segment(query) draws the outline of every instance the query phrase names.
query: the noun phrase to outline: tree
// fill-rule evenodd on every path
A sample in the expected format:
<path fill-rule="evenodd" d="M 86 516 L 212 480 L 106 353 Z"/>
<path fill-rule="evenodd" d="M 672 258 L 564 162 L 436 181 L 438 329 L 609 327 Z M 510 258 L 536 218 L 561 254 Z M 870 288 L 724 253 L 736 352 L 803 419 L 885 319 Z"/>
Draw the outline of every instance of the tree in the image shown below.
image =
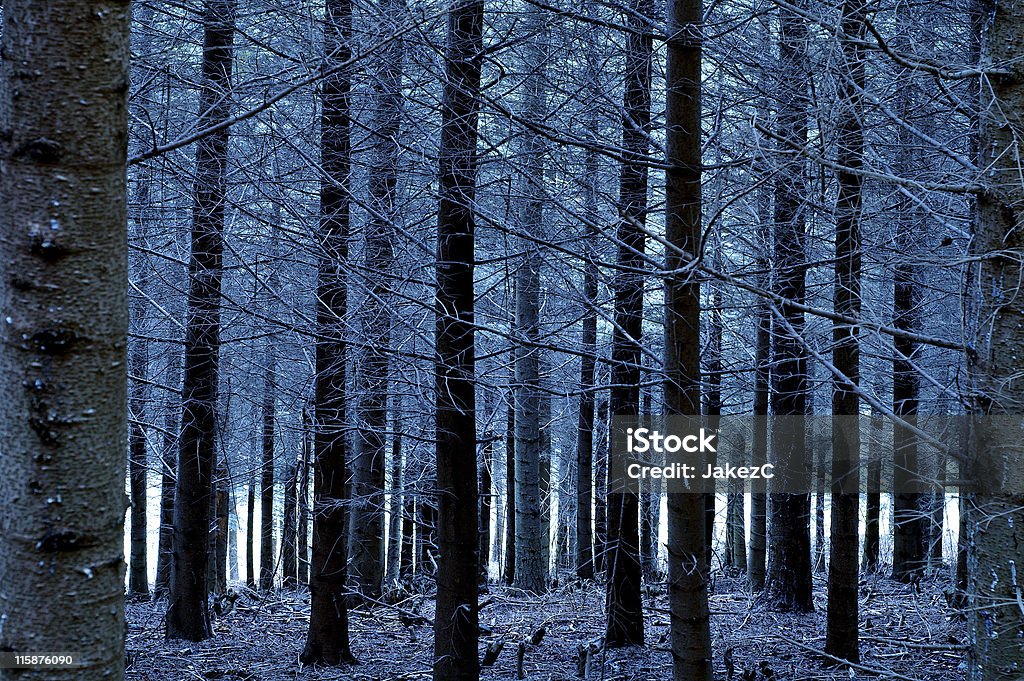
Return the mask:
<path fill-rule="evenodd" d="M 477 514 L 474 298 L 475 224 L 474 212 L 484 4 L 481 0 L 454 0 L 449 8 L 441 126 L 436 272 L 437 283 L 435 303 L 436 324 L 435 339 L 437 530 L 439 553 L 434 630 L 434 681 L 477 681 L 480 671 L 477 647 L 479 566 Z"/>
<path fill-rule="evenodd" d="M 666 78 L 666 139 L 667 153 L 665 221 L 666 238 L 664 402 L 666 416 L 700 417 L 700 283 L 684 270 L 698 255 L 702 237 L 701 77 L 703 8 L 701 0 L 672 0 L 668 7 L 669 31 Z M 674 681 L 709 681 L 713 678 L 707 585 L 711 564 L 705 554 L 706 495 L 681 490 L 668 495 L 669 610 Z"/>
<path fill-rule="evenodd" d="M 857 326 L 836 323 L 833 327 L 832 363 L 834 367 L 832 409 L 834 417 L 831 432 L 832 455 L 831 498 L 831 535 L 828 571 L 828 601 L 825 649 L 827 653 L 852 662 L 859 662 L 858 581 L 859 546 L 860 442 L 860 400 L 857 392 L 860 379 L 860 357 L 859 332 Z M 863 168 L 864 142 L 862 92 L 865 86 L 864 44 L 864 0 L 846 0 L 842 5 L 839 85 L 838 162 L 844 169 L 838 173 L 839 192 L 836 209 L 834 309 L 836 313 L 857 319 L 861 315 L 862 219 L 862 177 L 858 172 Z"/>
<path fill-rule="evenodd" d="M 156 577 L 154 588 L 154 598 L 160 598 L 168 594 L 170 583 L 170 576 L 174 527 L 174 497 L 179 426 L 181 354 L 177 347 L 173 347 L 169 355 L 166 381 L 172 391 L 164 404 L 164 433 L 161 456 L 161 475 L 160 520 Z"/>
<path fill-rule="evenodd" d="M 0 422 L 4 435 L 0 469 L 0 582 L 2 589 L 0 648 L 7 651 L 76 650 L 82 666 L 71 669 L 35 669 L 12 673 L 24 679 L 122 679 L 124 656 L 124 532 L 127 413 L 127 199 L 126 195 L 127 107 L 130 7 L 126 2 L 105 6 L 102 21 L 95 17 L 96 6 L 62 1 L 46 4 L 19 0 L 4 2 L 0 88 L 0 169 L 0 252 L 4 266 L 0 284 L 0 303 L 4 318 L 0 328 Z M 40 607 L 44 596 L 60 607 Z"/>
<path fill-rule="evenodd" d="M 189 287 L 187 303 L 182 417 L 175 492 L 173 553 L 169 601 L 166 619 L 167 638 L 200 641 L 212 636 L 207 605 L 210 513 L 213 468 L 216 455 L 216 416 L 220 336 L 220 316 L 228 129 L 224 127 L 198 141 L 196 149 L 196 173 L 192 225 Z M 233 0 L 207 0 L 203 13 L 204 43 L 199 109 L 201 128 L 222 122 L 229 114 L 235 5 Z"/>
<path fill-rule="evenodd" d="M 775 191 L 774 228 L 775 293 L 786 301 L 774 320 L 772 412 L 777 416 L 804 417 L 808 414 L 807 359 L 803 344 L 804 312 L 795 306 L 804 304 L 806 267 L 805 244 L 805 186 L 802 156 L 798 155 L 779 169 Z M 806 472 L 807 452 L 802 418 L 791 419 L 770 429 L 776 468 L 775 488 L 771 496 L 770 551 L 764 598 L 771 607 L 780 611 L 813 611 L 810 539 L 810 494 L 798 490 L 807 488 Z M 779 10 L 779 85 L 780 95 L 777 136 L 787 150 L 802 149 L 807 140 L 805 60 L 807 29 L 804 18 L 792 8 L 784 7 Z M 807 3 L 797 3 L 799 9 Z"/>
<path fill-rule="evenodd" d="M 975 480 L 979 483 L 968 510 L 973 552 L 969 559 L 971 587 L 969 634 L 972 646 L 969 658 L 970 678 L 979 681 L 1000 681 L 1020 675 L 1024 614 L 1019 608 L 1021 568 L 1024 563 L 1024 498 L 1021 475 L 1024 459 L 1020 439 L 1015 433 L 1019 428 L 1024 392 L 1019 381 L 1009 380 L 1020 371 L 1019 352 L 1024 341 L 1020 321 L 1024 306 L 1019 297 L 1020 252 L 1024 247 L 1024 186 L 1019 179 L 1020 124 L 1024 111 L 1024 55 L 1019 37 L 1024 21 L 1024 6 L 1014 3 L 984 3 L 981 65 L 991 74 L 981 90 L 979 133 L 980 167 L 985 169 L 985 189 L 977 196 L 976 249 L 981 258 L 980 290 L 986 292 L 980 302 L 977 354 L 969 356 L 978 420 Z"/>
<path fill-rule="evenodd" d="M 647 214 L 648 168 L 642 157 L 646 156 L 649 146 L 652 39 L 643 29 L 654 8 L 650 0 L 632 0 L 630 22 L 635 31 L 627 34 L 625 54 L 625 82 L 622 124 L 622 160 L 620 171 L 617 269 L 614 276 L 614 325 L 612 339 L 610 410 L 612 416 L 638 418 L 644 277 L 645 223 Z M 610 493 L 607 508 L 608 536 L 606 608 L 607 613 L 606 644 L 610 647 L 642 644 L 644 640 L 639 543 L 639 500 L 636 491 Z"/>
<path fill-rule="evenodd" d="M 321 157 L 319 247 L 316 322 L 318 333 L 315 351 L 314 439 L 313 456 L 314 484 L 312 550 L 310 573 L 311 612 L 306 642 L 299 658 L 303 663 L 336 665 L 353 662 L 349 639 L 347 594 L 346 489 L 348 447 L 346 439 L 346 344 L 344 334 L 347 312 L 347 283 L 345 273 L 348 259 L 351 153 L 350 130 L 350 77 L 343 67 L 351 56 L 351 0 L 325 0 L 320 133 Z"/>
<path fill-rule="evenodd" d="M 544 472 L 542 462 L 548 455 L 543 443 L 541 420 L 545 397 L 541 391 L 541 350 L 537 345 L 540 339 L 541 273 L 543 258 L 539 241 L 544 240 L 544 138 L 532 128 L 543 122 L 545 105 L 544 64 L 546 60 L 543 11 L 536 8 L 526 10 L 525 43 L 523 63 L 525 90 L 522 103 L 523 117 L 527 124 L 522 132 L 520 153 L 524 169 L 521 181 L 522 203 L 519 218 L 525 255 L 516 273 L 515 294 L 516 326 L 524 341 L 516 350 L 515 432 L 516 556 L 515 587 L 536 593 L 546 591 L 548 567 L 545 548 L 549 535 L 545 534 L 543 484 Z"/>
<path fill-rule="evenodd" d="M 264 591 L 273 589 L 276 560 L 274 546 L 274 533 L 275 443 L 276 411 L 276 356 L 272 337 L 268 337 L 264 349 L 263 392 L 261 409 L 262 415 L 260 505 L 260 557 L 259 588 Z"/>
<path fill-rule="evenodd" d="M 131 382 L 129 402 L 131 417 L 129 441 L 129 484 L 131 495 L 131 558 L 129 574 L 129 594 L 133 596 L 149 597 L 147 562 L 147 501 L 147 445 L 144 425 L 146 418 L 146 385 L 149 364 L 148 341 L 140 338 L 135 341 L 129 353 L 129 367 Z M 130 307 L 136 330 L 141 332 L 145 323 L 145 303 L 139 300 Z"/>
<path fill-rule="evenodd" d="M 474 387 L 473 276 L 474 244 L 473 191 L 476 162 L 475 149 L 480 68 L 483 3 L 459 0 L 450 8 L 444 96 L 442 107 L 441 188 L 438 229 L 436 314 L 436 406 L 437 526 L 439 553 L 435 618 L 434 679 L 479 679 L 479 662 L 477 658 L 477 583 L 480 557 L 478 552 L 475 402 Z"/>

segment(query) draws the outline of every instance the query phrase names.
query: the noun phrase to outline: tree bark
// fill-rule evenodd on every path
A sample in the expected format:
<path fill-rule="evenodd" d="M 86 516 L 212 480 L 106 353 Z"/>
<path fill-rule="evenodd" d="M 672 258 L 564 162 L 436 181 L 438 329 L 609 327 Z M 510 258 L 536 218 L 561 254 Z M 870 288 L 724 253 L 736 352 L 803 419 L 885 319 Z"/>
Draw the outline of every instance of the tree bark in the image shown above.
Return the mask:
<path fill-rule="evenodd" d="M 503 568 L 503 580 L 506 585 L 514 585 L 517 559 L 515 540 L 516 534 L 516 500 L 515 431 L 516 425 L 514 401 L 514 395 L 509 402 L 507 413 L 507 421 L 505 445 L 506 461 L 506 511 L 505 558 Z"/>
<path fill-rule="evenodd" d="M 626 36 L 625 71 L 622 129 L 623 160 L 620 167 L 619 216 L 616 240 L 618 244 L 617 262 L 620 267 L 614 275 L 614 326 L 612 336 L 612 352 L 610 406 L 611 416 L 638 419 L 644 277 L 640 273 L 644 267 L 645 234 L 644 229 L 647 213 L 648 169 L 640 159 L 648 153 L 650 124 L 652 39 L 645 31 L 645 19 L 653 14 L 652 0 L 631 0 L 631 21 L 638 31 Z M 609 647 L 644 644 L 644 626 L 641 593 L 641 570 L 639 550 L 639 501 L 637 492 L 609 493 L 607 515 L 608 526 L 606 612 L 607 621 L 605 641 Z"/>
<path fill-rule="evenodd" d="M 667 158 L 665 209 L 666 242 L 664 400 L 666 416 L 701 417 L 700 336 L 700 281 L 682 272 L 698 254 L 702 237 L 701 75 L 703 3 L 699 0 L 671 0 L 668 6 L 668 30 L 666 78 L 666 136 Z M 706 512 L 705 495 L 681 491 L 667 494 L 668 548 L 668 588 L 673 676 L 674 681 L 709 681 L 713 678 L 708 596 L 709 564 L 705 534 Z"/>
<path fill-rule="evenodd" d="M 131 495 L 131 532 L 130 536 L 131 552 L 128 592 L 130 596 L 145 597 L 149 596 L 147 561 L 147 445 L 144 424 L 146 420 L 146 385 L 149 361 L 148 340 L 137 337 L 131 345 L 129 357 L 130 378 L 129 403 L 131 419 L 129 442 L 129 484 Z M 135 328 L 140 336 L 145 323 L 145 301 L 139 300 L 132 307 Z"/>
<path fill-rule="evenodd" d="M 0 425 L 3 435 L 0 475 L 4 501 L 0 505 L 0 623 L 0 649 L 7 651 L 77 651 L 76 668 L 23 670 L 9 674 L 25 680 L 120 680 L 124 673 L 124 535 L 127 434 L 127 221 L 125 180 L 130 4 L 110 2 L 97 17 L 95 5 L 61 0 L 48 3 L 9 0 L 4 4 L 0 88 L 0 128 L 3 132 L 0 181 L 0 310 Z"/>
<path fill-rule="evenodd" d="M 800 336 L 804 327 L 803 313 L 790 304 L 784 304 L 773 328 L 774 373 L 773 412 L 776 417 L 795 417 L 773 427 L 771 431 L 776 477 L 773 481 L 784 491 L 772 492 L 768 569 L 763 599 L 773 610 L 808 612 L 813 610 L 810 535 L 810 494 L 794 490 L 808 489 L 806 436 L 802 417 L 808 414 L 807 362 Z M 774 257 L 776 269 L 773 292 L 792 303 L 803 304 L 805 297 L 806 256 L 804 250 L 806 189 L 803 157 L 798 155 L 778 171 L 774 215 Z M 807 28 L 802 17 L 790 8 L 779 8 L 779 85 L 781 97 L 778 114 L 778 134 L 787 150 L 803 148 L 807 140 L 806 61 Z"/>
<path fill-rule="evenodd" d="M 228 134 L 226 127 L 201 139 L 197 144 L 185 350 L 182 427 L 179 448 L 175 496 L 173 554 L 169 603 L 166 619 L 166 634 L 169 639 L 203 640 L 211 636 L 208 606 L 209 514 L 214 460 L 216 456 L 216 419 L 220 337 L 220 309 Z M 204 44 L 199 109 L 201 113 L 197 126 L 202 129 L 229 117 L 235 0 L 207 0 L 204 10 Z"/>
<path fill-rule="evenodd" d="M 346 363 L 347 279 L 350 202 L 351 143 L 350 138 L 350 77 L 346 71 L 333 69 L 350 58 L 352 0 L 325 0 L 323 79 L 320 86 L 321 112 L 320 245 L 317 288 L 317 320 L 318 338 L 315 351 L 314 422 L 314 490 L 311 571 L 310 577 L 311 611 L 306 643 L 299 657 L 303 664 L 338 665 L 354 661 L 349 642 L 347 583 L 346 501 L 347 457 Z"/>
<path fill-rule="evenodd" d="M 881 568 L 880 543 L 880 524 L 882 473 L 882 449 L 881 445 L 882 431 L 882 415 L 874 407 L 870 418 L 871 432 L 869 447 L 869 458 L 867 467 L 866 500 L 866 511 L 864 537 L 864 550 L 862 568 L 864 573 L 878 573 Z"/>
<path fill-rule="evenodd" d="M 827 653 L 852 662 L 859 662 L 858 586 L 860 471 L 860 400 L 857 392 L 860 378 L 859 330 L 856 326 L 835 324 L 833 328 L 832 364 L 847 378 L 833 377 L 832 411 L 834 415 L 831 431 L 832 456 L 831 473 L 831 530 L 827 588 L 828 598 L 825 649 Z M 846 169 L 838 173 L 839 190 L 836 211 L 834 310 L 837 314 L 856 319 L 861 316 L 862 220 L 862 177 L 858 172 L 863 166 L 865 147 L 862 91 L 865 86 L 864 25 L 864 0 L 845 0 L 842 8 L 841 27 L 842 71 L 839 75 L 838 161 Z"/>
<path fill-rule="evenodd" d="M 482 0 L 455 0 L 449 9 L 441 126 L 435 305 L 436 454 L 439 560 L 436 574 L 437 592 L 434 626 L 433 678 L 448 681 L 476 681 L 481 673 L 478 655 L 478 590 L 479 564 L 477 515 L 475 369 L 474 312 L 474 206 L 484 7 Z"/>
<path fill-rule="evenodd" d="M 247 494 L 246 550 L 245 570 L 246 574 L 246 585 L 251 588 L 255 587 L 256 583 L 254 550 L 255 542 L 255 501 L 256 493 L 255 472 L 251 471 L 248 483 Z"/>
<path fill-rule="evenodd" d="M 285 588 L 293 589 L 297 585 L 296 538 L 298 471 L 297 462 L 293 462 L 289 467 L 285 480 L 285 485 L 283 505 L 283 520 L 281 538 L 282 583 Z"/>
<path fill-rule="evenodd" d="M 1024 21 L 1024 4 L 994 2 L 983 3 L 982 67 L 991 71 L 981 90 L 979 130 L 980 168 L 984 168 L 985 189 L 977 199 L 977 252 L 981 257 L 979 289 L 985 293 L 980 302 L 977 352 L 967 355 L 976 401 L 974 412 L 985 417 L 978 420 L 974 478 L 980 482 L 968 503 L 968 521 L 971 535 L 969 624 L 968 633 L 972 647 L 968 660 L 970 681 L 1006 681 L 1020 676 L 1024 633 L 1024 612 L 1020 609 L 1024 546 L 1024 448 L 1018 435 L 1024 395 L 1024 385 L 1018 379 L 1024 334 L 1021 325 L 1024 304 L 1019 295 L 1021 264 L 1018 255 L 1024 247 L 1024 188 L 1019 177 L 1019 160 L 1022 154 L 1020 132 L 1024 111 L 1024 55 L 1020 36 Z"/>
<path fill-rule="evenodd" d="M 299 584 L 308 585 L 310 562 L 308 539 L 309 535 L 309 473 L 311 456 L 312 432 L 309 413 L 309 409 L 304 407 L 302 413 L 302 426 L 297 495 L 297 539 L 296 543 L 297 563 L 297 579 Z"/>
<path fill-rule="evenodd" d="M 179 427 L 181 373 L 181 354 L 177 346 L 172 346 L 169 357 L 166 382 L 172 391 L 164 405 L 164 435 L 162 444 L 161 469 L 160 520 L 156 577 L 154 588 L 154 597 L 159 599 L 167 595 L 169 590 L 174 528 L 174 498 Z"/>

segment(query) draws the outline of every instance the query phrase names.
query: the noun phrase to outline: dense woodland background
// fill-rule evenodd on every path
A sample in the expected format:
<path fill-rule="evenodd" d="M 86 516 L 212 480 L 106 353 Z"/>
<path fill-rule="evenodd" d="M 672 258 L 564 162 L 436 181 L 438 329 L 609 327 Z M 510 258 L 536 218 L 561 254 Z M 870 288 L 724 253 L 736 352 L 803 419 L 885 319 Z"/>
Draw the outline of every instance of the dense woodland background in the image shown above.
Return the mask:
<path fill-rule="evenodd" d="M 1023 488 L 1019 432 L 959 429 L 920 438 L 919 417 L 1020 415 L 1022 135 L 1024 6 L 986 0 L 709 0 L 552 0 L 281 0 L 7 2 L 3 6 L 3 333 L 0 465 L 0 651 L 78 651 L 78 670 L 0 670 L 0 678 L 366 678 L 809 679 L 870 677 L 1015 681 L 1024 676 Z M 720 486 L 717 495 L 608 492 L 613 417 L 656 419 L 661 415 L 751 416 L 738 463 L 807 462 L 805 482 Z M 766 416 L 861 416 L 855 430 L 808 427 L 794 439 L 771 431 Z"/>

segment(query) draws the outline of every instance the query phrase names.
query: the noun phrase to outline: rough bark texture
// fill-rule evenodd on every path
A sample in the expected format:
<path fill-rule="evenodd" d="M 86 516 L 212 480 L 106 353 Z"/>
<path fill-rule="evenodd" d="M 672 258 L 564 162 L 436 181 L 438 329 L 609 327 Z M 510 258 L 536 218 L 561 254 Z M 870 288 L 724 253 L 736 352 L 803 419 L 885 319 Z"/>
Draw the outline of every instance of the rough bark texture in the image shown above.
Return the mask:
<path fill-rule="evenodd" d="M 702 23 L 702 0 L 672 0 L 668 6 L 669 32 L 666 79 L 667 83 L 666 120 L 667 127 L 666 216 L 666 265 L 665 304 L 665 369 L 664 396 L 666 415 L 700 416 L 700 282 L 680 271 L 697 256 L 701 241 L 702 210 L 701 101 Z M 678 681 L 711 681 L 713 674 L 707 587 L 709 575 L 705 535 L 705 495 L 690 493 L 669 493 L 668 498 L 668 587 L 673 680 Z"/>
<path fill-rule="evenodd" d="M 1024 657 L 1024 611 L 1020 608 L 1024 559 L 1024 453 L 1019 435 L 1020 414 L 1024 413 L 1024 384 L 1011 378 L 1019 375 L 1021 347 L 1024 343 L 1021 322 L 1024 306 L 1020 297 L 1021 264 L 1019 254 L 1024 247 L 1024 185 L 1020 182 L 1021 127 L 1024 122 L 1024 54 L 1020 36 L 1024 21 L 1024 4 L 986 2 L 982 38 L 982 66 L 1004 72 L 991 75 L 982 91 L 979 146 L 986 190 L 978 197 L 977 250 L 983 257 L 980 270 L 982 297 L 977 354 L 970 357 L 979 414 L 998 416 L 1011 415 L 1010 426 L 1001 432 L 990 425 L 979 439 L 984 456 L 979 457 L 975 476 L 981 483 L 969 506 L 970 548 L 970 641 L 969 676 L 972 681 L 1010 681 L 1021 677 Z"/>
<path fill-rule="evenodd" d="M 344 332 L 347 312 L 347 285 L 345 272 L 348 262 L 351 152 L 350 133 L 350 79 L 347 71 L 331 69 L 350 58 L 351 0 L 325 0 L 323 71 L 328 73 L 321 83 L 321 158 L 319 239 L 321 248 L 318 261 L 316 370 L 313 420 L 314 432 L 314 490 L 311 571 L 310 575 L 311 611 L 307 639 L 299 659 L 305 664 L 337 665 L 355 661 L 350 649 L 346 590 L 347 570 L 346 514 L 347 443 L 346 438 L 346 348 Z"/>
<path fill-rule="evenodd" d="M 620 166 L 619 207 L 617 269 L 614 276 L 614 327 L 612 337 L 612 354 L 610 410 L 612 416 L 638 418 L 644 277 L 639 273 L 644 269 L 645 225 L 647 210 L 648 169 L 639 158 L 647 154 L 649 146 L 652 39 L 640 30 L 645 26 L 643 19 L 652 15 L 653 5 L 650 0 L 632 0 L 630 20 L 639 30 L 626 36 L 625 71 L 622 129 L 622 162 Z M 607 621 L 605 641 L 608 646 L 640 645 L 645 641 L 641 593 L 641 570 L 639 548 L 639 500 L 636 491 L 609 494 L 607 513 L 607 553 L 604 572 L 608 575 L 606 598 Z"/>
<path fill-rule="evenodd" d="M 127 444 L 127 254 L 125 173 L 130 9 L 128 2 L 85 3 L 9 1 L 3 5 L 3 57 L 0 84 L 0 280 L 0 428 L 4 436 L 0 460 L 0 608 L 0 649 L 8 651 L 80 651 L 82 667 L 60 670 L 39 668 L 10 673 L 28 681 L 123 679 L 125 473 Z M 43 594 L 55 607 L 40 606 Z"/>
<path fill-rule="evenodd" d="M 858 327 L 838 324 L 833 327 L 833 366 L 848 379 L 833 376 L 832 413 L 838 417 L 832 427 L 831 530 L 827 588 L 828 598 L 825 650 L 830 654 L 853 662 L 859 662 L 858 586 L 860 470 L 859 453 L 861 444 L 858 388 L 860 377 L 860 349 Z M 862 90 L 865 84 L 864 50 L 861 42 L 865 33 L 863 0 L 845 0 L 842 10 L 842 55 L 839 91 L 838 162 L 849 169 L 838 172 L 839 191 L 836 212 L 834 311 L 838 314 L 857 319 L 861 316 L 862 212 L 862 179 L 857 171 L 863 167 L 864 147 Z"/>
<path fill-rule="evenodd" d="M 792 493 L 810 484 L 803 423 L 793 418 L 790 427 L 772 427 L 772 444 L 777 482 L 791 491 L 772 493 L 768 569 L 764 594 L 765 601 L 771 608 L 781 611 L 813 611 L 810 536 L 810 493 Z M 780 170 L 777 177 L 774 217 L 775 293 L 793 303 L 802 304 L 805 298 L 806 257 L 804 252 L 806 191 L 802 156 L 797 156 Z M 807 28 L 803 18 L 790 9 L 781 8 L 779 14 L 779 85 L 782 98 L 779 105 L 777 134 L 787 150 L 802 148 L 807 140 L 805 59 Z M 775 319 L 772 405 L 775 416 L 802 417 L 808 414 L 806 354 L 799 337 L 804 326 L 803 312 L 785 303 L 781 308 L 781 316 Z M 788 476 L 785 482 L 778 476 Z"/>
<path fill-rule="evenodd" d="M 477 510 L 474 310 L 474 203 L 477 160 L 476 150 L 482 52 L 483 0 L 456 0 L 449 10 L 442 109 L 439 180 L 440 203 L 438 208 L 435 377 L 436 381 L 436 451 L 439 555 L 434 633 L 434 678 L 449 681 L 476 681 L 481 673 L 478 656 L 478 585 L 479 567 Z"/>
<path fill-rule="evenodd" d="M 212 636 L 207 601 L 208 589 L 209 534 L 213 468 L 216 451 L 216 417 L 220 337 L 220 307 L 228 132 L 225 128 L 197 142 L 189 286 L 186 319 L 182 425 L 179 447 L 175 498 L 173 551 L 169 605 L 166 618 L 166 637 L 198 641 Z M 235 0 L 207 0 L 203 14 L 204 44 L 198 127 L 203 128 L 223 120 L 229 115 Z"/>

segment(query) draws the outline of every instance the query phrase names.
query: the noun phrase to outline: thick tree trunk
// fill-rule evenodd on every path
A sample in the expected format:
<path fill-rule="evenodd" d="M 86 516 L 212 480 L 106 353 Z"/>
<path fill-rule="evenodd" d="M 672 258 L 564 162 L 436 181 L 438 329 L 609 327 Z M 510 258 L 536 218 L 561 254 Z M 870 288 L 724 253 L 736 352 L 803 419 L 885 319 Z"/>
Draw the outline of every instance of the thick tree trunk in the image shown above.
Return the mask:
<path fill-rule="evenodd" d="M 668 6 L 668 30 L 666 85 L 667 161 L 665 207 L 666 242 L 664 400 L 666 416 L 701 417 L 700 364 L 700 281 L 682 272 L 699 253 L 702 235 L 701 81 L 703 8 L 701 0 L 671 0 Z M 705 495 L 680 492 L 668 493 L 668 589 L 674 681 L 711 681 L 713 674 L 707 587 L 709 577 L 705 525 L 707 519 Z"/>
<path fill-rule="evenodd" d="M 349 642 L 347 583 L 346 501 L 347 455 L 346 364 L 347 282 L 351 156 L 350 129 L 350 79 L 346 71 L 333 68 L 347 61 L 350 55 L 352 0 L 325 0 L 323 79 L 320 86 L 321 105 L 321 155 L 319 253 L 317 291 L 317 320 L 318 338 L 315 351 L 314 442 L 314 490 L 311 571 L 310 577 L 311 609 L 307 638 L 299 659 L 305 664 L 337 665 L 354 661 Z"/>
<path fill-rule="evenodd" d="M 859 662 L 858 586 L 860 471 L 859 451 L 861 447 L 858 388 L 860 377 L 859 333 L 856 326 L 835 324 L 833 328 L 832 364 L 846 379 L 834 374 L 832 408 L 834 416 L 831 432 L 832 455 L 831 474 L 831 528 L 827 591 L 828 599 L 825 649 L 829 654 L 853 662 Z M 838 173 L 839 190 L 836 211 L 834 310 L 837 314 L 856 319 L 861 316 L 862 220 L 862 178 L 858 171 L 862 168 L 865 148 L 862 95 L 865 84 L 864 48 L 864 0 L 845 0 L 842 10 L 842 70 L 839 81 L 838 161 L 846 169 Z"/>
<path fill-rule="evenodd" d="M 436 272 L 437 284 L 435 305 L 436 452 L 439 558 L 436 575 L 437 591 L 434 625 L 434 679 L 449 681 L 476 681 L 480 674 L 478 651 L 478 590 L 479 564 L 477 515 L 475 369 L 474 312 L 474 204 L 477 157 L 476 151 L 481 69 L 484 4 L 482 0 L 455 0 L 449 11 L 442 106 Z"/>
<path fill-rule="evenodd" d="M 276 563 L 274 540 L 275 441 L 276 421 L 276 354 L 269 337 L 264 352 L 264 366 L 262 412 L 261 480 L 260 489 L 260 563 L 259 589 L 266 591 L 273 589 Z"/>
<path fill-rule="evenodd" d="M 977 413 L 988 417 L 980 420 L 976 469 L 977 492 L 968 502 L 968 520 L 971 537 L 970 575 L 969 674 L 971 681 L 1006 681 L 1020 677 L 1024 648 L 1024 611 L 1020 608 L 1024 550 L 1024 454 L 1019 432 L 1024 392 L 1019 376 L 1024 335 L 1021 324 L 1024 305 L 1018 293 L 1022 266 L 1018 255 L 1024 248 L 1024 185 L 1020 182 L 1021 122 L 1024 117 L 1024 50 L 1020 38 L 1024 22 L 1024 4 L 984 2 L 982 42 L 982 67 L 990 70 L 980 104 L 980 165 L 987 188 L 977 198 L 977 252 L 982 258 L 980 269 L 980 290 L 985 292 L 978 315 L 982 322 L 974 352 L 969 355 Z"/>
<path fill-rule="evenodd" d="M 632 0 L 629 7 L 633 13 L 630 20 L 637 30 L 626 37 L 625 76 L 622 128 L 623 159 L 620 168 L 618 243 L 617 263 L 621 267 L 614 274 L 614 325 L 612 337 L 611 416 L 638 419 L 644 277 L 639 273 L 644 269 L 645 225 L 647 210 L 648 169 L 641 158 L 648 153 L 650 120 L 652 39 L 645 31 L 647 17 L 653 16 L 652 0 Z M 607 623 L 605 641 L 609 647 L 644 644 L 638 523 L 639 501 L 637 492 L 617 492 L 609 495 L 607 514 L 608 526 L 606 612 Z"/>
<path fill-rule="evenodd" d="M 4 671 L 2 676 L 28 680 L 120 680 L 124 673 L 124 539 L 127 414 L 127 249 L 125 173 L 130 10 L 128 3 L 105 4 L 100 18 L 94 4 L 60 0 L 46 3 L 10 0 L 4 3 L 0 89 L 0 128 L 3 132 L 0 181 L 0 310 L 0 428 L 2 432 L 0 530 L 0 649 L 7 651 L 76 651 L 76 668 Z"/>
<path fill-rule="evenodd" d="M 175 494 L 173 554 L 169 606 L 166 618 L 167 638 L 201 641 L 211 636 L 208 607 L 209 513 L 216 445 L 216 419 L 220 334 L 220 315 L 228 128 L 224 128 L 205 137 L 197 142 L 189 289 L 185 349 L 182 422 Z M 207 0 L 204 11 L 203 83 L 200 92 L 198 128 L 204 128 L 226 119 L 229 115 L 235 0 Z"/>
<path fill-rule="evenodd" d="M 804 327 L 803 312 L 788 304 L 782 304 L 780 316 L 775 320 L 772 405 L 775 417 L 795 417 L 771 429 L 777 488 L 784 491 L 772 492 L 769 546 L 770 551 L 764 598 L 769 607 L 781 611 L 813 611 L 810 536 L 810 493 L 798 491 L 809 489 L 810 481 L 802 472 L 808 462 L 803 419 L 809 413 L 806 356 L 800 336 Z M 803 158 L 799 155 L 778 171 L 774 215 L 775 293 L 790 302 L 802 305 L 805 298 L 806 255 L 804 251 L 806 195 Z M 807 30 L 803 17 L 788 8 L 779 8 L 779 85 L 782 96 L 778 114 L 778 135 L 787 150 L 803 148 L 807 140 L 806 80 L 805 61 Z"/>

